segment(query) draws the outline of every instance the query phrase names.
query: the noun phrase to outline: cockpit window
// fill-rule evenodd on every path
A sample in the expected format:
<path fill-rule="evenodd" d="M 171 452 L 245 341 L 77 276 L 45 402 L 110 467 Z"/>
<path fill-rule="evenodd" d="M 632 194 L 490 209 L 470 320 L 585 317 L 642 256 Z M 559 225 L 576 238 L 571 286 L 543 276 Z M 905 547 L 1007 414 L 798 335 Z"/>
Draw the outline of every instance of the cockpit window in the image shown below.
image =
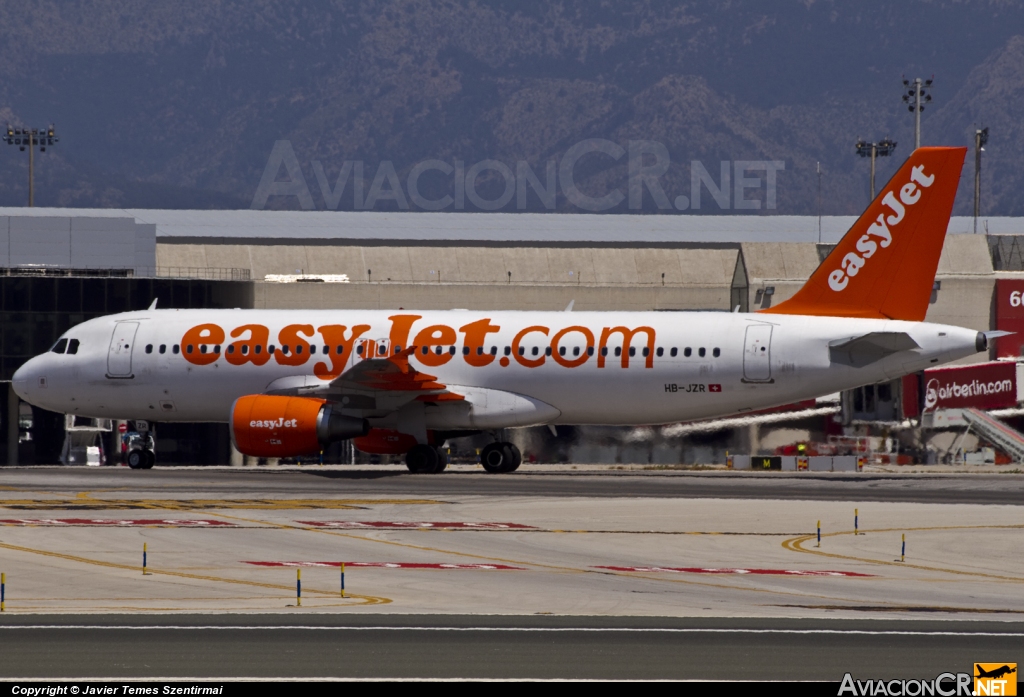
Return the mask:
<path fill-rule="evenodd" d="M 60 338 L 52 348 L 51 351 L 58 354 L 64 354 L 66 350 L 69 341 L 65 338 Z"/>
<path fill-rule="evenodd" d="M 67 354 L 77 354 L 80 344 L 79 340 L 75 339 L 70 339 L 68 345 Z"/>

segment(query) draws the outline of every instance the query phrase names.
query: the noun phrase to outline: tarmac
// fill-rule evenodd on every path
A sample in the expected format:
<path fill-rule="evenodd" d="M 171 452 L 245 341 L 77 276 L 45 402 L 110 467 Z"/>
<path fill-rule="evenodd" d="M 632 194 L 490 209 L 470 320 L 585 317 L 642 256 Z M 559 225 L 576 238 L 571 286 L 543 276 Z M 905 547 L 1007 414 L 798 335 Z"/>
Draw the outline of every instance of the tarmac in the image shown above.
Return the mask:
<path fill-rule="evenodd" d="M 850 474 L 838 475 L 527 467 L 512 475 L 487 475 L 476 467 L 460 466 L 443 475 L 410 475 L 395 468 L 168 468 L 134 472 L 125 468 L 21 468 L 0 470 L 0 571 L 5 573 L 5 611 L 0 617 L 0 638 L 79 646 L 71 633 L 44 628 L 70 623 L 116 647 L 142 631 L 95 628 L 134 618 L 154 633 L 145 644 L 166 642 L 176 623 L 254 627 L 283 622 L 304 642 L 309 622 L 395 624 L 384 643 L 425 641 L 439 650 L 469 641 L 439 631 L 450 619 L 482 630 L 511 620 L 540 633 L 536 620 L 556 618 L 564 629 L 580 629 L 580 622 L 606 633 L 559 634 L 558 652 L 589 651 L 623 644 L 613 627 L 651 628 L 665 622 L 679 630 L 667 644 L 676 649 L 645 653 L 663 669 L 630 673 L 628 656 L 655 640 L 629 634 L 630 649 L 578 673 L 553 670 L 554 656 L 530 663 L 537 671 L 479 671 L 480 661 L 447 662 L 435 672 L 417 673 L 419 662 L 380 660 L 370 672 L 353 673 L 337 662 L 301 675 L 345 677 L 719 677 L 730 654 L 752 644 L 776 647 L 819 642 L 799 633 L 770 637 L 737 629 L 825 628 L 859 622 L 892 629 L 923 621 L 937 634 L 901 640 L 928 667 L 959 645 L 961 660 L 1018 660 L 1024 640 L 1024 559 L 1020 554 L 1024 517 L 1024 477 L 1012 474 Z M 197 646 L 208 640 L 225 653 L 220 675 L 257 675 L 240 648 L 251 643 L 243 629 L 221 630 L 214 640 L 193 628 Z M 679 652 L 691 652 L 708 639 L 691 631 L 701 621 L 733 632 L 712 661 L 679 663 Z M 943 626 L 996 628 L 1001 635 L 988 644 L 951 641 L 929 654 L 928 649 Z M 786 658 L 751 662 L 753 679 L 787 676 L 804 663 Z M 864 669 L 886 666 L 884 652 L 865 653 L 871 634 L 847 636 Z M 0 663 L 7 678 L 47 673 L 28 653 L 23 661 Z M 506 635 L 498 644 L 526 656 L 545 633 Z M 115 672 L 129 663 L 61 663 L 62 676 L 78 665 Z M 329 644 L 363 641 L 339 628 Z M 425 636 L 420 620 L 442 634 Z M 345 563 L 345 598 L 341 593 L 341 562 Z M 291 642 L 286 632 L 267 642 Z M 301 605 L 295 591 L 301 571 Z"/>

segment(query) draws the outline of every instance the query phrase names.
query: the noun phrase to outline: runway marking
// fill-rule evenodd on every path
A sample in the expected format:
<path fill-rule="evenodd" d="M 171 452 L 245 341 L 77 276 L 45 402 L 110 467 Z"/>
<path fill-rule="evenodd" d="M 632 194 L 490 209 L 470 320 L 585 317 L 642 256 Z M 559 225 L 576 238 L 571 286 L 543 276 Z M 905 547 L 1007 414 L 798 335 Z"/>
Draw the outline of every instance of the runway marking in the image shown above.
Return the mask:
<path fill-rule="evenodd" d="M 469 564 L 437 563 L 387 562 L 351 562 L 345 561 L 347 567 L 391 568 L 400 569 L 427 569 L 450 570 L 527 570 L 523 568 L 501 564 L 483 564 L 479 563 Z M 305 562 L 285 561 L 281 562 L 265 561 L 244 561 L 247 564 L 270 567 L 340 567 L 341 562 Z"/>
<path fill-rule="evenodd" d="M 1024 638 L 1024 632 L 893 630 L 840 629 L 734 628 L 625 627 L 485 627 L 460 627 L 448 626 L 434 627 L 414 626 L 327 626 L 305 625 L 248 626 L 242 625 L 87 625 L 59 625 L 0 625 L 0 632 L 7 630 L 63 630 L 67 629 L 92 630 L 188 630 L 274 631 L 278 630 L 297 631 L 352 631 L 356 632 L 379 631 L 397 632 L 401 631 L 444 632 L 533 633 L 626 633 L 683 634 L 753 634 L 886 636 L 955 637 L 962 638 L 977 637 Z"/>
<path fill-rule="evenodd" d="M 321 528 L 350 530 L 369 529 L 421 530 L 452 531 L 515 531 L 562 534 L 616 534 L 639 535 L 704 535 L 774 537 L 792 536 L 802 534 L 794 532 L 777 532 L 771 533 L 755 532 L 707 531 L 618 530 L 580 530 L 539 528 L 534 526 L 512 523 L 482 522 L 353 521 L 300 521 L 295 524 Z"/>
<path fill-rule="evenodd" d="M 98 499 L 77 498 L 64 500 L 26 499 L 0 500 L 0 507 L 15 510 L 177 510 L 181 511 L 231 509 L 258 510 L 299 510 L 304 509 L 317 510 L 322 509 L 341 510 L 364 509 L 371 506 L 384 505 L 441 505 L 448 502 L 429 499 L 275 499 L 271 498 L 249 499 Z"/>
<path fill-rule="evenodd" d="M 521 530 L 537 530 L 532 526 L 513 523 L 481 522 L 408 522 L 386 521 L 295 521 L 299 524 L 316 527 L 335 529 L 445 529 L 504 530 L 508 529 Z"/>
<path fill-rule="evenodd" d="M 816 549 L 809 549 L 802 547 L 806 543 L 817 538 L 813 533 L 782 541 L 783 548 L 792 551 L 851 561 L 923 570 L 966 576 L 970 576 L 1019 583 L 1024 583 L 1024 578 L 923 565 L 906 562 L 881 560 L 826 552 Z M 975 525 L 971 526 L 935 526 L 861 530 L 861 534 L 894 533 L 925 531 L 958 530 L 1009 529 L 1024 529 L 1024 525 Z M 856 534 L 853 530 L 822 534 L 822 538 Z"/>
<path fill-rule="evenodd" d="M 166 570 L 150 567 L 148 571 L 151 575 L 172 577 L 232 584 L 292 592 L 295 588 L 290 584 L 276 584 Z M 110 562 L 43 550 L 19 546 L 6 543 L 0 543 L 0 548 L 51 557 L 79 563 L 130 571 L 138 574 L 139 566 Z M 351 594 L 350 598 L 362 600 L 361 605 L 387 604 L 393 602 L 388 598 Z M 325 591 L 308 588 L 306 593 L 313 593 L 328 597 L 336 597 L 336 591 Z"/>
<path fill-rule="evenodd" d="M 501 562 L 511 564 L 519 564 L 526 567 L 564 573 L 599 573 L 630 578 L 630 574 L 608 570 L 604 571 L 536 562 L 523 561 L 483 555 L 366 536 L 324 528 L 306 527 L 284 523 L 274 523 L 220 513 L 213 513 L 218 517 L 252 523 L 269 525 L 282 529 L 310 532 L 345 538 L 361 542 L 380 544 L 467 558 Z M 738 585 L 718 581 L 714 582 L 682 577 L 671 578 L 659 577 L 650 577 L 646 580 L 659 582 L 734 591 L 807 598 L 816 598 L 829 601 L 844 601 L 848 599 L 815 593 L 798 592 Z"/>
<path fill-rule="evenodd" d="M 238 527 L 235 523 L 210 519 L 102 519 L 70 518 L 56 519 L 38 518 L 36 519 L 0 519 L 0 525 L 5 526 L 79 527 L 175 527 L 192 528 L 215 527 Z"/>
<path fill-rule="evenodd" d="M 595 566 L 595 568 L 629 572 L 654 572 L 709 574 L 737 574 L 807 576 L 858 577 L 873 577 L 873 575 L 853 572 L 826 570 L 791 570 L 755 568 L 751 569 L 741 568 L 708 568 L 686 567 L 628 566 Z"/>

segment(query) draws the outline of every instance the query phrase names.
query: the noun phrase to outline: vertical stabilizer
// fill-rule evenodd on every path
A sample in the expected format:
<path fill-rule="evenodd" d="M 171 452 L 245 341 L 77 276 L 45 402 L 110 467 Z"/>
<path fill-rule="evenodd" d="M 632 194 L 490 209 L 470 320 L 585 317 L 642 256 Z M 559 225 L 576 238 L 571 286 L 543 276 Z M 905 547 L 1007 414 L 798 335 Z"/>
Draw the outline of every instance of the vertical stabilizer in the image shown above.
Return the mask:
<path fill-rule="evenodd" d="M 922 321 L 926 313 L 967 149 L 962 147 L 928 147 L 916 149 L 800 290 L 793 297 L 761 313 L 874 318 Z"/>

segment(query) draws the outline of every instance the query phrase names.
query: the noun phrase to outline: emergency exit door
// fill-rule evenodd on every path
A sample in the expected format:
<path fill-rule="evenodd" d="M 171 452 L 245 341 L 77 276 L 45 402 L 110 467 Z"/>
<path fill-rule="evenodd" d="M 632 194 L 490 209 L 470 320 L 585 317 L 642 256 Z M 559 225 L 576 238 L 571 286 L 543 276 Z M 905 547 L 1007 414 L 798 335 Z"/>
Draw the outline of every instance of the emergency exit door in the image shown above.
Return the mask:
<path fill-rule="evenodd" d="M 747 327 L 745 337 L 744 357 L 743 362 L 744 380 L 751 382 L 771 382 L 771 338 L 773 329 L 773 325 L 752 325 Z"/>
<path fill-rule="evenodd" d="M 107 378 L 132 378 L 132 353 L 134 349 L 135 338 L 139 322 L 119 322 L 115 325 L 108 351 L 107 372 Z"/>

